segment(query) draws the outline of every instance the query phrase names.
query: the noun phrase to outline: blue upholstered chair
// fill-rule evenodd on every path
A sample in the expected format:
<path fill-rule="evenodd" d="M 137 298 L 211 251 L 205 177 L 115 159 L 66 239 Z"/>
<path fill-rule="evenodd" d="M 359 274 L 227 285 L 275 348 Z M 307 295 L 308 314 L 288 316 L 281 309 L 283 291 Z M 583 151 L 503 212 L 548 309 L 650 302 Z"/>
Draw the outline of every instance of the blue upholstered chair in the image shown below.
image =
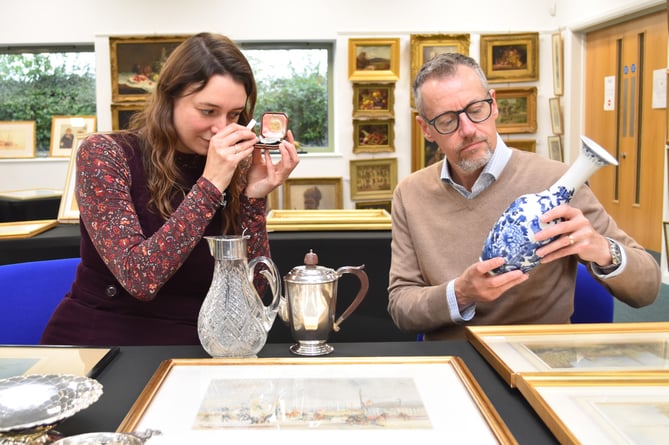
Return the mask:
<path fill-rule="evenodd" d="M 60 259 L 28 262 L 4 265 L 0 265 L 0 344 L 29 345 L 38 344 L 44 328 L 55 308 L 71 287 L 80 258 Z"/>
<path fill-rule="evenodd" d="M 576 283 L 574 304 L 574 311 L 571 317 L 571 323 L 609 323 L 613 321 L 614 313 L 614 298 L 610 293 L 603 285 L 590 275 L 586 267 L 579 262 Z"/>

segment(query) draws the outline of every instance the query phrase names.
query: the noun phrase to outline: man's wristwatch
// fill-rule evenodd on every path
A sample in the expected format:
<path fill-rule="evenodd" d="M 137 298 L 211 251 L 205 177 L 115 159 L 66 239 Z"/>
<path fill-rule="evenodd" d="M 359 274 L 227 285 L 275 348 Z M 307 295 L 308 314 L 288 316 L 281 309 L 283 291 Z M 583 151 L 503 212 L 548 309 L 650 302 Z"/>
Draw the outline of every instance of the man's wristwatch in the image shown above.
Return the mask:
<path fill-rule="evenodd" d="M 609 248 L 611 257 L 612 264 L 604 267 L 599 267 L 600 270 L 605 274 L 611 273 L 619 267 L 622 262 L 622 256 L 619 245 L 616 242 L 609 238 L 606 238 L 609 244 Z"/>

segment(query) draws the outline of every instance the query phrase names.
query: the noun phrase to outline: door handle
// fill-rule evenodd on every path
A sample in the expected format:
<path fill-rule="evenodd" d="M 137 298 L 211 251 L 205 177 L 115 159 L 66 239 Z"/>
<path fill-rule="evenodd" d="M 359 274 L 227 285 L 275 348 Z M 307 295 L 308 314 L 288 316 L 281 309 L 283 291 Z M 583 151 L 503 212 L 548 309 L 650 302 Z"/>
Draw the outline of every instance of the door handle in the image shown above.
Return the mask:
<path fill-rule="evenodd" d="M 621 157 L 623 160 L 626 159 L 627 156 L 625 152 L 622 152 L 621 155 Z"/>

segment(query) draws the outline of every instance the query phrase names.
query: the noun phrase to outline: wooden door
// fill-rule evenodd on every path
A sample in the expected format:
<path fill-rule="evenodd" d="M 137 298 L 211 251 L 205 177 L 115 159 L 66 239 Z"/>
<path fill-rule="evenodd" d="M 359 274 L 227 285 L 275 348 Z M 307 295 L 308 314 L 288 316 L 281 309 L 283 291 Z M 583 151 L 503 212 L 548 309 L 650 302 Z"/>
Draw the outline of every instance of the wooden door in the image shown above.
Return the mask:
<path fill-rule="evenodd" d="M 664 157 L 666 126 L 666 108 L 653 108 L 653 94 L 659 91 L 654 88 L 653 77 L 661 69 L 666 81 L 668 28 L 666 10 L 586 34 L 585 134 L 608 149 L 619 161 L 619 167 L 605 167 L 592 176 L 590 183 L 595 193 L 620 227 L 648 249 L 661 253 L 663 202 Z"/>

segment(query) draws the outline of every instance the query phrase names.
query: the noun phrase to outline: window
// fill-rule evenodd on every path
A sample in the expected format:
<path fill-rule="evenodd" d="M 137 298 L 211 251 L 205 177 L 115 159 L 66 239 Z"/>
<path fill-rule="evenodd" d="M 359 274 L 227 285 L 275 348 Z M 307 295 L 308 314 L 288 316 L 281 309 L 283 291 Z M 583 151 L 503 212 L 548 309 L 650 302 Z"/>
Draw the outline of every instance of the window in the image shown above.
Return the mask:
<path fill-rule="evenodd" d="M 324 42 L 318 43 L 299 42 L 281 43 L 239 43 L 254 71 L 258 88 L 258 100 L 256 106 L 256 120 L 260 121 L 261 114 L 266 111 L 285 111 L 291 121 L 289 125 L 298 143 L 298 149 L 306 153 L 333 152 L 333 145 L 332 80 L 333 52 L 333 44 Z"/>
<path fill-rule="evenodd" d="M 19 120 L 36 121 L 36 136 L 37 156 L 48 156 L 50 143 L 52 116 L 89 115 L 96 115 L 95 62 L 95 54 L 92 46 L 72 46 L 68 47 L 0 47 L 0 121 L 8 121 Z"/>

